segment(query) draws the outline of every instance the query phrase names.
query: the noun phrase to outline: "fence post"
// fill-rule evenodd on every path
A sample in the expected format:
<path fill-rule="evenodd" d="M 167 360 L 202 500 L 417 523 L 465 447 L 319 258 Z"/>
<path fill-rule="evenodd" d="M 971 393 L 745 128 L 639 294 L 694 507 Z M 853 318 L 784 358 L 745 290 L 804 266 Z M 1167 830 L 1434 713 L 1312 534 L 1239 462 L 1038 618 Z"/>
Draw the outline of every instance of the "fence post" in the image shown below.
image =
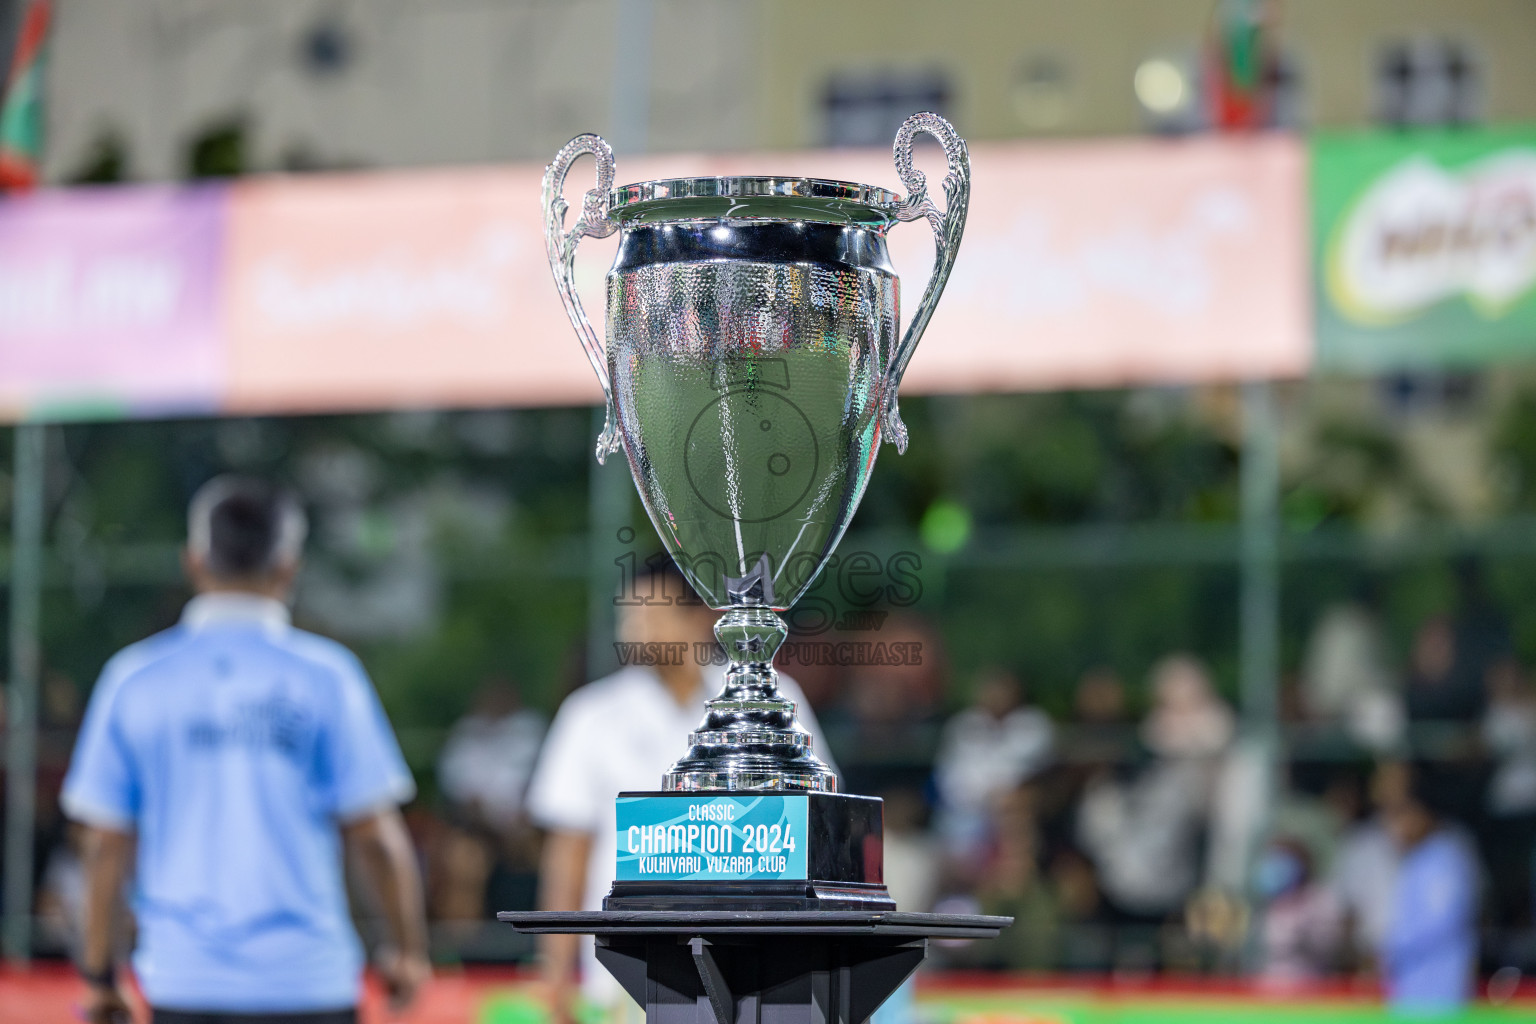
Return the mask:
<path fill-rule="evenodd" d="M 14 964 L 27 962 L 30 957 L 34 865 L 33 854 L 37 768 L 37 721 L 40 663 L 39 636 L 44 504 L 46 426 L 22 423 L 14 428 L 14 460 L 9 609 L 9 682 L 6 695 L 6 768 L 7 772 L 3 942 L 6 958 Z"/>
<path fill-rule="evenodd" d="M 1234 881 L 1240 891 L 1249 896 L 1254 866 L 1262 848 L 1284 777 L 1284 751 L 1280 733 L 1280 647 L 1281 584 L 1279 570 L 1280 488 L 1279 441 L 1280 427 L 1272 383 L 1257 380 L 1242 385 L 1242 446 L 1240 480 L 1241 532 L 1240 575 L 1240 702 L 1242 733 L 1230 768 L 1250 797 L 1258 798 L 1253 814 L 1247 818 L 1242 854 L 1231 867 L 1242 874 Z M 1258 928 L 1250 928 L 1243 958 L 1254 967 L 1260 953 Z"/>

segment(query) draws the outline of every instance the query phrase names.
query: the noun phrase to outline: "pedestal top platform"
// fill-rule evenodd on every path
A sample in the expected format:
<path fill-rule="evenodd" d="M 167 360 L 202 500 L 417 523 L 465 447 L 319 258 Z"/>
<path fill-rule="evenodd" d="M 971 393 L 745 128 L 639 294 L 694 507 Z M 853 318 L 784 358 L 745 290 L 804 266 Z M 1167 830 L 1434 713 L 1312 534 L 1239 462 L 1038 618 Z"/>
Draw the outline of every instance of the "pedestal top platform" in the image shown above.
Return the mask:
<path fill-rule="evenodd" d="M 605 936 L 629 934 L 685 934 L 689 935 L 756 934 L 871 935 L 974 939 L 992 938 L 1013 922 L 1011 917 L 898 912 L 834 911 L 576 911 L 514 911 L 497 913 L 497 919 L 524 933 L 572 933 Z"/>

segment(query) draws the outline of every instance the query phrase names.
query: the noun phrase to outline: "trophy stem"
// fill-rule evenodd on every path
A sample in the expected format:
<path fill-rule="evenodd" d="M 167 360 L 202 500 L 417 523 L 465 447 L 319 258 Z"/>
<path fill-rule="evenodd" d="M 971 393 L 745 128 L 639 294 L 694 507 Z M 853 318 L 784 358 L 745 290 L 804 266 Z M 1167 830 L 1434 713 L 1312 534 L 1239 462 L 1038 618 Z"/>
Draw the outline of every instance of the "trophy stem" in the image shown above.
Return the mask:
<path fill-rule="evenodd" d="M 754 790 L 836 791 L 836 777 L 826 764 L 814 755 L 812 738 L 795 717 L 795 704 L 780 694 L 772 657 L 787 635 L 787 625 L 770 607 L 746 606 L 729 609 L 715 625 L 715 634 L 729 658 L 722 693 L 707 703 L 705 719 L 691 736 L 689 752 L 663 777 L 665 791 Z"/>

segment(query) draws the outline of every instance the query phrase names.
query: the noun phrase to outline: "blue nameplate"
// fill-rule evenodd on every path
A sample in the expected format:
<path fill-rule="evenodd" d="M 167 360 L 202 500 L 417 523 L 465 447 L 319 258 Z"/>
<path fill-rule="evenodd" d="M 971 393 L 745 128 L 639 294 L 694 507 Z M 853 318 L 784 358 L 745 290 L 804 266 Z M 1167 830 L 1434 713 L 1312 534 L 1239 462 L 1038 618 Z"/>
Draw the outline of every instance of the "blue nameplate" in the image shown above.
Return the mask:
<path fill-rule="evenodd" d="M 692 881 L 807 880 L 807 842 L 808 796 L 751 793 L 738 795 L 715 794 L 618 797 L 616 881 Z"/>

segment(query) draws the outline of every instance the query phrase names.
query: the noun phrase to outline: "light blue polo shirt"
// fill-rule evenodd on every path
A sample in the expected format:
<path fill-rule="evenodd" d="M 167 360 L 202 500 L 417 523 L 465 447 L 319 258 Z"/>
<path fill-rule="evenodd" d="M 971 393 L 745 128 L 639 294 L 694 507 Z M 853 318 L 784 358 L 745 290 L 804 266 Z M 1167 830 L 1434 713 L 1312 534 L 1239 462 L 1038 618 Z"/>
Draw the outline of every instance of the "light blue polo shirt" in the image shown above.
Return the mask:
<path fill-rule="evenodd" d="M 338 643 L 292 628 L 281 603 L 252 595 L 208 593 L 188 603 L 179 625 L 122 651 L 108 663 L 92 695 L 62 794 L 64 811 L 77 822 L 137 832 L 137 868 L 133 903 L 139 928 L 134 970 L 150 1004 L 169 1009 L 239 1012 L 298 1012 L 350 1007 L 357 1003 L 363 955 L 348 912 L 338 824 L 411 798 L 415 787 L 375 692 L 357 658 Z"/>
<path fill-rule="evenodd" d="M 1468 839 L 1445 827 L 1430 835 L 1404 856 L 1398 869 L 1391 920 L 1380 952 L 1389 1002 L 1395 1009 L 1416 1012 L 1448 1012 L 1463 1006 L 1473 998 L 1477 957 L 1478 867 Z"/>

